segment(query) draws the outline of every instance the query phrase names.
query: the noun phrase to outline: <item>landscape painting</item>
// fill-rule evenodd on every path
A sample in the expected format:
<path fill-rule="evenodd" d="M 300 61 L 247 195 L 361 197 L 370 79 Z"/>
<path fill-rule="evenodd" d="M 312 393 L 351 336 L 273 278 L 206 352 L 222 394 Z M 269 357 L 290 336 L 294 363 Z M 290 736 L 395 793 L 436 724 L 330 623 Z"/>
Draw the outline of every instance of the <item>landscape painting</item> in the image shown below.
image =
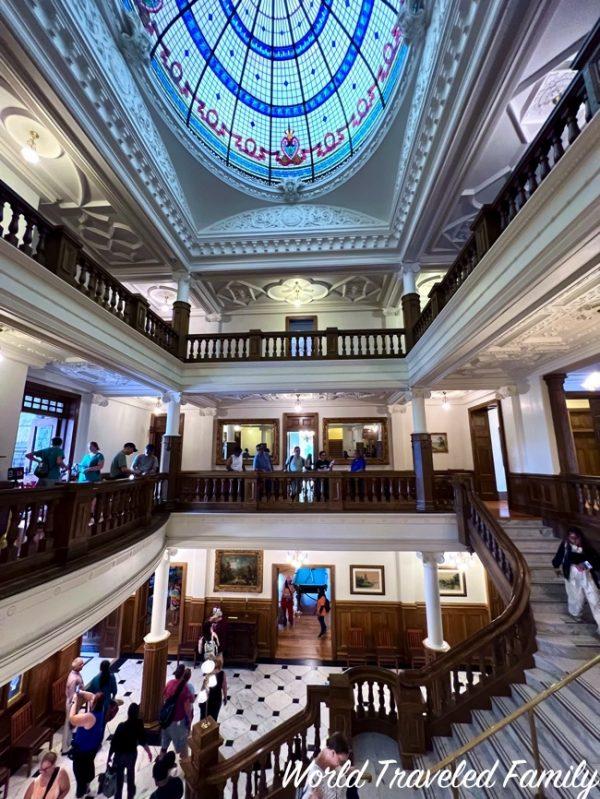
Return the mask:
<path fill-rule="evenodd" d="M 438 572 L 438 583 L 440 592 L 440 596 L 467 596 L 465 575 L 462 570 L 451 568 L 440 568 Z"/>
<path fill-rule="evenodd" d="M 385 591 L 384 566 L 366 566 L 350 565 L 350 593 L 357 594 L 384 595 Z"/>
<path fill-rule="evenodd" d="M 261 592 L 263 581 L 263 552 L 259 550 L 216 550 L 214 591 L 228 591 Z"/>

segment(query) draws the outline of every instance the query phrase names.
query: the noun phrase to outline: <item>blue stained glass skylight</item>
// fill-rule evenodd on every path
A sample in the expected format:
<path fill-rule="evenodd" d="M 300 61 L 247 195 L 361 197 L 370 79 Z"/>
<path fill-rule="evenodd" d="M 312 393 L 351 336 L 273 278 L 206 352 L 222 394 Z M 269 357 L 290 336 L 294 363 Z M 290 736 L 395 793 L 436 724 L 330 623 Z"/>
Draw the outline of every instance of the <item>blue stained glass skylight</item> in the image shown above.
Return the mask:
<path fill-rule="evenodd" d="M 333 171 L 365 147 L 379 125 L 401 79 L 408 49 L 397 24 L 399 0 L 122 0 L 129 11 L 134 5 L 152 41 L 151 62 L 152 78 L 184 125 L 214 159 L 261 184 L 276 184 L 290 176 L 314 183 Z"/>

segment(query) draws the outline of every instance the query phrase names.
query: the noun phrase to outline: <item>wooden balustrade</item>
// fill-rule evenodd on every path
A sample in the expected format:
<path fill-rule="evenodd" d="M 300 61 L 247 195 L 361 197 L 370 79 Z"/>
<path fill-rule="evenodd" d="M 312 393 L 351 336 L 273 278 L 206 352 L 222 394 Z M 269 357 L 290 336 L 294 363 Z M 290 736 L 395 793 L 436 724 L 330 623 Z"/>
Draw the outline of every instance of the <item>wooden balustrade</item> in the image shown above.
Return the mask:
<path fill-rule="evenodd" d="M 472 233 L 443 279 L 433 287 L 429 295 L 430 299 L 413 325 L 411 338 L 412 344 L 416 343 L 456 292 L 465 282 L 481 260 L 569 149 L 598 110 L 598 68 L 600 60 L 599 29 L 597 25 L 574 63 L 578 72 L 529 146 L 493 202 L 483 207 L 471 226 Z"/>
<path fill-rule="evenodd" d="M 524 473 L 510 473 L 508 477 L 508 485 L 511 509 L 533 515 L 541 516 L 544 521 L 555 528 L 555 532 L 561 536 L 569 525 L 579 526 L 596 545 L 600 545 L 600 477 L 575 474 L 563 475 L 548 475 Z"/>
<path fill-rule="evenodd" d="M 402 672 L 399 678 L 399 697 L 403 731 L 400 744 L 405 757 L 423 750 L 422 745 L 435 735 L 448 735 L 452 722 L 467 721 L 471 710 L 485 706 L 491 696 L 500 694 L 513 682 L 522 681 L 524 669 L 532 665 L 535 648 L 535 627 L 529 604 L 530 578 L 526 562 L 518 549 L 484 505 L 474 494 L 468 482 L 455 479 L 455 506 L 468 536 L 468 542 L 479 557 L 506 604 L 503 612 L 486 627 L 420 670 Z"/>
<path fill-rule="evenodd" d="M 141 333 L 162 348 L 173 354 L 178 352 L 178 336 L 170 324 L 149 309 L 147 301 L 142 297 L 129 291 L 105 269 L 84 252 L 80 243 L 61 226 L 53 225 L 2 181 L 0 181 L 0 236 L 77 289 L 91 300 Z M 2 219 L 9 220 L 3 228 Z"/>
<path fill-rule="evenodd" d="M 381 358 L 402 358 L 405 353 L 403 329 L 378 330 L 339 330 L 335 327 L 326 330 L 302 333 L 250 331 L 246 333 L 224 334 L 198 334 L 188 336 L 187 362 L 211 362 L 275 360 L 309 360 Z"/>
<path fill-rule="evenodd" d="M 60 483 L 53 487 L 8 489 L 0 491 L 0 598 L 34 586 L 63 572 L 66 568 L 81 567 L 88 556 L 92 557 L 101 551 L 104 557 L 153 531 L 153 515 L 162 510 L 165 474 L 142 478 L 102 482 L 94 484 Z"/>
<path fill-rule="evenodd" d="M 225 510 L 242 512 L 265 511 L 317 512 L 328 511 L 369 511 L 416 512 L 416 489 L 414 472 L 408 471 L 368 471 L 359 473 L 335 472 L 304 472 L 300 473 L 282 472 L 258 473 L 251 471 L 239 473 L 222 471 L 216 472 L 180 472 L 176 494 L 181 509 Z M 450 473 L 436 473 L 434 491 L 437 511 L 453 511 L 453 497 Z"/>

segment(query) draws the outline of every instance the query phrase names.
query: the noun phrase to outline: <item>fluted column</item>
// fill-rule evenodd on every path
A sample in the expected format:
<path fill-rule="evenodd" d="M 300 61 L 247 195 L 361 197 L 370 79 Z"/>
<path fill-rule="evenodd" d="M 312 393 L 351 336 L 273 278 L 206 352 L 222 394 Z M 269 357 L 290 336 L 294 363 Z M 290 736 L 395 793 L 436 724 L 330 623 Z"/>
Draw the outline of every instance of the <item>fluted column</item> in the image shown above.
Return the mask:
<path fill-rule="evenodd" d="M 410 393 L 413 418 L 413 431 L 411 438 L 417 495 L 416 508 L 418 512 L 429 512 L 434 510 L 433 475 L 433 458 L 431 437 L 427 430 L 425 403 L 425 399 L 430 397 L 430 392 L 423 389 L 412 389 Z"/>
<path fill-rule="evenodd" d="M 182 441 L 179 432 L 181 409 L 181 392 L 167 392 L 163 397 L 163 401 L 166 405 L 167 409 L 166 431 L 163 437 L 161 471 L 168 473 L 167 502 L 173 502 L 177 496 L 177 484 L 181 468 L 182 452 Z"/>
<path fill-rule="evenodd" d="M 426 650 L 432 653 L 433 658 L 437 654 L 445 652 L 450 648 L 444 639 L 438 576 L 438 565 L 444 562 L 443 553 L 429 552 L 422 552 L 417 554 L 423 563 L 424 579 L 424 590 L 427 632 L 427 636 L 423 643 Z"/>
<path fill-rule="evenodd" d="M 162 701 L 162 695 L 166 680 L 168 652 L 168 646 L 170 635 L 166 628 L 166 614 L 168 595 L 169 569 L 171 557 L 175 555 L 177 550 L 169 548 L 164 551 L 155 571 L 150 632 L 144 637 L 144 660 L 140 706 L 142 719 L 148 724 L 153 724 L 157 720 Z"/>

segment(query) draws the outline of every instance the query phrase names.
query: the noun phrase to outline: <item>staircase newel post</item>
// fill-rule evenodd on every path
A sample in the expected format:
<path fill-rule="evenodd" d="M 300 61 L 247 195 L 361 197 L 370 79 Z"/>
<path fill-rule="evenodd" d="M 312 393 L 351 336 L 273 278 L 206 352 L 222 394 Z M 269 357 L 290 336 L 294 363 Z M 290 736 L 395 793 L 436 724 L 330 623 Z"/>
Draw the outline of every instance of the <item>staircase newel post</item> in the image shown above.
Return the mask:
<path fill-rule="evenodd" d="M 341 674 L 329 674 L 329 697 L 328 701 L 329 713 L 329 733 L 339 732 L 345 735 L 349 741 L 352 737 L 352 711 L 354 707 L 354 695 L 352 685 L 348 676 L 345 672 Z"/>
<path fill-rule="evenodd" d="M 219 761 L 219 749 L 223 742 L 219 729 L 219 724 L 209 716 L 195 724 L 192 728 L 188 741 L 190 748 L 190 760 L 181 759 L 181 766 L 184 773 L 186 785 L 186 799 L 218 799 L 220 793 L 218 785 L 208 783 L 207 778 L 211 768 L 217 765 Z"/>
<path fill-rule="evenodd" d="M 420 686 L 413 686 L 399 685 L 397 704 L 398 714 L 397 737 L 403 768 L 412 768 L 412 755 L 425 753 L 428 747 L 427 718 L 427 709 L 423 699 Z"/>

